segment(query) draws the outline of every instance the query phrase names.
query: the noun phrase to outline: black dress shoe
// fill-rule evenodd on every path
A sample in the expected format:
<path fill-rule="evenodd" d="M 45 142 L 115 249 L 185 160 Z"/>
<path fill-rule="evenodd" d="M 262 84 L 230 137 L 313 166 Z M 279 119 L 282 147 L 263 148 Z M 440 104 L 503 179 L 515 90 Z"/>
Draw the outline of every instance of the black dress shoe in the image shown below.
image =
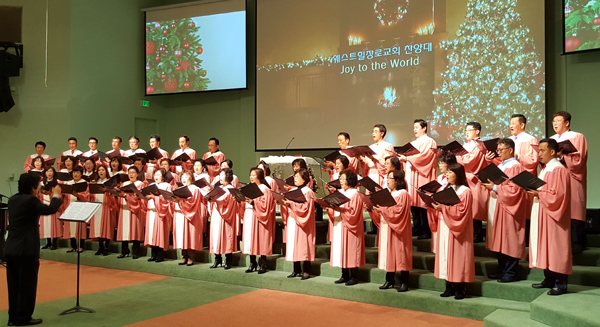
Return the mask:
<path fill-rule="evenodd" d="M 244 272 L 249 273 L 250 273 L 257 270 L 257 265 L 258 267 L 257 263 L 251 263 L 251 264 L 247 270 Z"/>
<path fill-rule="evenodd" d="M 137 259 L 140 257 L 138 255 L 134 255 L 133 254 L 132 259 Z"/>
<path fill-rule="evenodd" d="M 343 284 L 347 282 L 348 280 L 346 278 L 342 277 L 341 278 L 333 283 L 338 284 Z"/>
<path fill-rule="evenodd" d="M 178 263 L 178 265 L 186 265 L 187 264 L 187 260 L 185 260 L 183 261 Z"/>
<path fill-rule="evenodd" d="M 267 272 L 267 265 L 265 264 L 263 265 L 261 265 L 259 271 L 258 269 L 258 274 L 263 274 Z"/>
<path fill-rule="evenodd" d="M 71 250 L 67 250 L 66 253 L 73 253 L 77 250 L 73 249 L 69 249 Z"/>
<path fill-rule="evenodd" d="M 465 298 L 465 293 L 463 292 L 457 292 L 454 298 L 457 300 L 461 300 Z"/>
<path fill-rule="evenodd" d="M 498 283 L 507 283 L 513 282 L 517 281 L 513 278 L 509 278 L 505 276 L 497 280 Z"/>
<path fill-rule="evenodd" d="M 431 239 L 431 235 L 429 234 L 423 234 L 425 235 L 421 235 L 417 237 L 417 240 Z"/>
<path fill-rule="evenodd" d="M 381 289 L 387 289 L 395 287 L 393 286 L 395 285 L 391 283 L 390 284 L 387 280 L 383 285 L 378 288 Z"/>
<path fill-rule="evenodd" d="M 497 274 L 492 274 L 487 276 L 489 277 L 487 278 L 494 279 L 500 279 L 505 275 Z"/>
<path fill-rule="evenodd" d="M 36 319 L 32 318 L 28 321 L 22 322 L 14 322 L 14 326 L 22 326 L 37 325 L 42 323 L 44 321 L 41 319 Z"/>
<path fill-rule="evenodd" d="M 98 252 L 95 253 L 96 256 L 101 255 L 102 255 L 103 251 L 100 249 L 96 251 Z"/>
<path fill-rule="evenodd" d="M 116 257 L 119 259 L 127 257 L 131 256 L 130 255 L 129 253 L 125 254 L 121 254 L 118 256 Z"/>
<path fill-rule="evenodd" d="M 447 297 L 454 296 L 455 294 L 454 290 L 450 290 L 446 289 L 441 295 L 440 293 L 440 297 Z"/>
<path fill-rule="evenodd" d="M 150 257 L 148 260 L 149 262 L 156 261 L 156 257 Z"/>
<path fill-rule="evenodd" d="M 310 274 L 306 273 L 305 272 L 301 278 L 301 280 L 306 280 L 310 278 Z"/>
<path fill-rule="evenodd" d="M 47 249 L 51 248 L 52 244 L 50 243 L 48 243 L 41 248 L 42 249 Z"/>
<path fill-rule="evenodd" d="M 404 292 L 408 291 L 408 284 L 406 283 L 402 283 L 398 289 L 396 290 L 399 292 Z"/>
<path fill-rule="evenodd" d="M 102 256 L 108 256 L 110 253 L 108 249 L 105 249 L 102 254 L 104 255 Z"/>
<path fill-rule="evenodd" d="M 358 284 L 358 280 L 355 278 L 350 278 L 345 284 L 346 286 L 350 286 Z"/>
<path fill-rule="evenodd" d="M 552 286 L 546 284 L 542 282 L 543 283 L 532 284 L 532 287 L 536 289 L 548 288 L 552 288 Z"/>
<path fill-rule="evenodd" d="M 157 258 L 156 260 L 155 258 L 155 263 L 159 263 L 164 261 L 164 259 L 161 259 Z"/>
<path fill-rule="evenodd" d="M 300 275 L 298 274 L 300 273 L 294 272 L 291 273 L 291 274 L 286 277 L 289 278 L 294 278 Z"/>
<path fill-rule="evenodd" d="M 53 245 L 50 250 L 56 250 L 57 249 L 57 245 Z"/>
<path fill-rule="evenodd" d="M 552 288 L 548 293 L 547 291 L 547 295 L 555 296 L 558 295 L 566 294 L 568 292 L 565 290 L 561 290 L 557 288 Z"/>
<path fill-rule="evenodd" d="M 224 270 L 228 270 L 231 269 L 231 265 L 227 263 L 226 263 L 224 267 L 223 266 Z"/>
<path fill-rule="evenodd" d="M 188 266 L 193 266 L 194 264 L 193 260 L 190 264 L 189 262 L 185 265 Z"/>

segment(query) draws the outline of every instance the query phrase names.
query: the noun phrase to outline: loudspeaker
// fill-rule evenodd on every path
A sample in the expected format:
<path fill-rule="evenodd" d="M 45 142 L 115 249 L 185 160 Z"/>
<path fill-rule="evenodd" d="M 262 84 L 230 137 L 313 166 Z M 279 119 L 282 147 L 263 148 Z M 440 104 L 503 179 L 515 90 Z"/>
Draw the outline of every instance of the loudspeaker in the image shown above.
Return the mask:
<path fill-rule="evenodd" d="M 0 76 L 0 112 L 8 112 L 15 104 L 14 100 L 13 100 L 9 84 L 8 83 L 8 77 L 4 76 Z"/>

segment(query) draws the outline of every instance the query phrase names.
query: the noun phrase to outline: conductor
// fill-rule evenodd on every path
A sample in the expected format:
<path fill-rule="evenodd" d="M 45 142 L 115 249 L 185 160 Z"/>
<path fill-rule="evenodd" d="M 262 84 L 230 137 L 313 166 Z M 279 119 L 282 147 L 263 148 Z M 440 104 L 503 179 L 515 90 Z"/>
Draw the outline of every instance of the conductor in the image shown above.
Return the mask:
<path fill-rule="evenodd" d="M 20 176 L 18 183 L 18 194 L 11 197 L 8 204 L 9 220 L 8 236 L 4 252 L 7 264 L 6 266 L 9 302 L 9 317 L 8 326 L 19 326 L 34 325 L 42 323 L 42 319 L 32 319 L 35 306 L 39 266 L 40 248 L 39 221 L 40 215 L 49 215 L 57 212 L 62 203 L 60 198 L 61 188 L 57 185 L 52 190 L 53 196 L 50 205 L 44 205 L 38 198 L 40 183 L 40 177 L 32 174 L 25 173 Z"/>

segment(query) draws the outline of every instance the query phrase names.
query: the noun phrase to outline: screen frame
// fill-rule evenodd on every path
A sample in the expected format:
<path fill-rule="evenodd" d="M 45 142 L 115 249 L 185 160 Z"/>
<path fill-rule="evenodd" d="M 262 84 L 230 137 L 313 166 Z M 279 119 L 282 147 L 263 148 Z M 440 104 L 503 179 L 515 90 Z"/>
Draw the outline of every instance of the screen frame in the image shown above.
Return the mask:
<path fill-rule="evenodd" d="M 146 91 L 147 86 L 146 83 L 146 73 L 145 69 L 146 61 L 146 56 L 145 51 L 142 51 L 143 55 L 143 77 L 144 83 L 143 96 L 149 97 L 160 96 L 167 96 L 183 94 L 209 93 L 214 92 L 223 92 L 245 90 L 249 90 L 249 60 L 248 41 L 249 37 L 248 20 L 248 0 L 244 0 L 245 8 L 245 18 L 246 22 L 245 31 L 245 37 L 246 41 L 245 54 L 246 66 L 245 87 L 220 89 L 199 91 L 175 92 L 169 93 L 147 94 Z M 145 29 L 146 23 L 146 15 L 147 11 L 165 7 L 164 5 L 160 7 L 156 7 L 145 9 L 143 11 L 143 27 L 142 29 L 144 37 L 142 39 L 142 49 L 145 49 L 146 43 L 146 33 Z M 184 5 L 186 6 L 191 4 L 189 3 Z M 197 4 L 203 4 L 202 2 Z M 212 1 L 215 2 L 220 2 L 218 1 Z M 171 6 L 165 6 L 168 7 L 173 7 Z"/>

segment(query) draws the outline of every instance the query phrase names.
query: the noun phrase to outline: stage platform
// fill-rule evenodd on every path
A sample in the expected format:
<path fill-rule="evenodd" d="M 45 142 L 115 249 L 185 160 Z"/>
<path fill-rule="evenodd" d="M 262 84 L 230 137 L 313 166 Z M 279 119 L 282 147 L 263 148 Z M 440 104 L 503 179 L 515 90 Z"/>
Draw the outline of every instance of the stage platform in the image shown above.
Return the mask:
<path fill-rule="evenodd" d="M 486 249 L 484 243 L 475 244 L 476 281 L 467 286 L 467 298 L 458 301 L 453 298 L 442 298 L 438 295 L 444 290 L 445 282 L 433 276 L 435 255 L 430 252 L 430 240 L 413 240 L 413 269 L 410 274 L 410 290 L 402 294 L 393 289 L 381 290 L 377 288 L 385 282 L 385 272 L 377 268 L 377 258 L 376 235 L 365 234 L 367 264 L 359 269 L 359 284 L 354 286 L 337 285 L 333 283 L 341 276 L 341 269 L 329 267 L 329 254 L 330 244 L 326 244 L 327 220 L 317 222 L 317 244 L 316 259 L 312 266 L 311 279 L 285 278 L 292 270 L 292 263 L 284 260 L 285 246 L 282 242 L 283 224 L 278 217 L 276 242 L 274 246 L 274 255 L 268 258 L 269 271 L 265 274 L 244 273 L 249 264 L 249 256 L 239 253 L 233 254 L 233 268 L 227 271 L 221 268 L 209 269 L 215 257 L 206 249 L 197 252 L 195 265 L 190 267 L 177 265 L 181 257 L 179 250 L 168 250 L 166 261 L 161 263 L 147 262 L 148 249 L 143 248 L 142 257 L 136 260 L 130 258 L 116 259 L 120 251 L 120 242 L 112 243 L 110 256 L 94 256 L 98 243 L 87 240 L 81 258 L 82 265 L 146 272 L 176 277 L 269 289 L 348 300 L 485 321 L 483 326 L 600 326 L 600 312 L 597 308 L 600 301 L 600 235 L 589 235 L 589 249 L 574 257 L 573 274 L 569 276 L 569 294 L 556 297 L 546 295 L 547 289 L 533 289 L 530 284 L 540 282 L 543 278 L 543 271 L 529 268 L 527 260 L 521 260 L 520 281 L 502 284 L 486 277 L 496 272 L 497 264 L 495 254 Z M 62 239 L 59 250 L 41 250 L 42 259 L 76 263 L 76 253 L 66 253 L 68 241 Z M 371 226 L 368 220 L 366 226 Z"/>

